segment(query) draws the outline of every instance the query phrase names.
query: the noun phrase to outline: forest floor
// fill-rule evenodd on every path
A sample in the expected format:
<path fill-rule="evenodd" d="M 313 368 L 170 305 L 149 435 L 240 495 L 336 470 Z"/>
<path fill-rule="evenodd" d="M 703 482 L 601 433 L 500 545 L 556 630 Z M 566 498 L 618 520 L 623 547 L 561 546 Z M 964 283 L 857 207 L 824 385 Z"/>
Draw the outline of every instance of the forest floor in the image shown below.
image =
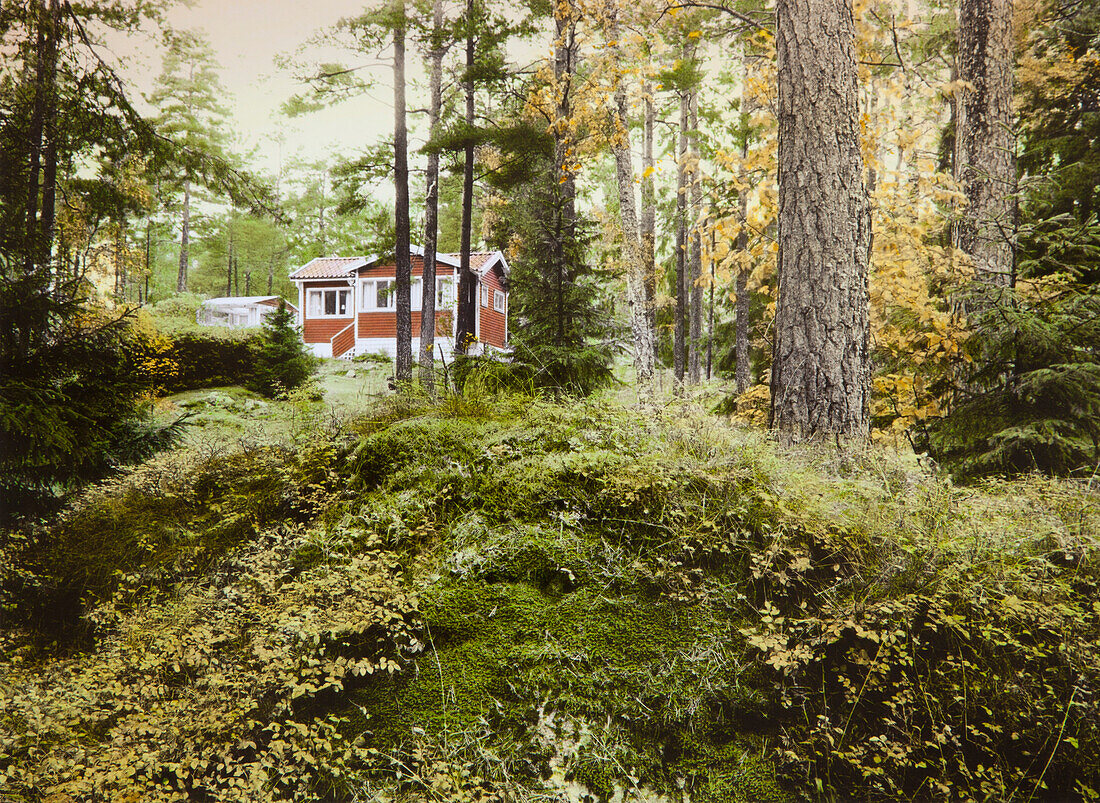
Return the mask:
<path fill-rule="evenodd" d="M 437 401 L 387 391 L 388 365 L 325 363 L 316 389 L 271 403 L 234 387 L 179 394 L 164 402 L 168 411 L 190 410 L 193 425 L 185 445 L 83 495 L 65 514 L 29 533 L 6 562 L 3 605 L 10 626 L 0 637 L 0 795 L 19 801 L 136 800 L 622 801 L 941 800 L 1089 800 L 1100 788 L 1100 505 L 1095 487 L 1035 477 L 963 487 L 924 471 L 910 453 L 779 448 L 766 433 L 712 414 L 700 400 L 639 407 L 619 402 L 628 386 L 582 402 L 519 396 L 449 395 Z"/>

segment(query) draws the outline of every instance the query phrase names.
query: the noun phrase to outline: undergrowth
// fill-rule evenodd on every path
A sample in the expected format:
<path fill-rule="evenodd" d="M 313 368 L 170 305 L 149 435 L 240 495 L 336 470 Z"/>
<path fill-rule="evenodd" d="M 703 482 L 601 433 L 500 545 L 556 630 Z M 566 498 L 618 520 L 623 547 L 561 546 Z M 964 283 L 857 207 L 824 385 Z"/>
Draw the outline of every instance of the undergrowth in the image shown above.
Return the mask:
<path fill-rule="evenodd" d="M 796 799 L 1089 800 L 1100 790 L 1100 618 L 1096 494 L 1085 486 L 1032 478 L 961 490 L 885 453 L 781 452 L 764 436 L 678 405 L 644 418 L 595 399 L 563 406 L 528 396 L 452 395 L 438 402 L 406 393 L 386 399 L 345 436 L 329 432 L 292 449 L 158 459 L 123 481 L 90 494 L 59 520 L 7 541 L 0 683 L 0 791 L 23 800 L 639 800 L 776 801 Z"/>

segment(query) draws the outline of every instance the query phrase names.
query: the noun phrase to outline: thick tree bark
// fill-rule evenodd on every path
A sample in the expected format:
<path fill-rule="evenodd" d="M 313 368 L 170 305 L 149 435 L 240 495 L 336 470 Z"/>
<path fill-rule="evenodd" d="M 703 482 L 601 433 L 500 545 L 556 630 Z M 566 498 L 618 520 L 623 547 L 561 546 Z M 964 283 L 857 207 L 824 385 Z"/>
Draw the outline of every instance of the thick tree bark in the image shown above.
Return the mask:
<path fill-rule="evenodd" d="M 697 220 L 702 208 L 702 189 L 698 140 L 698 92 L 693 88 L 689 98 L 690 136 L 689 178 L 690 182 L 690 241 L 688 278 L 690 293 L 690 331 L 688 368 L 689 382 L 697 385 L 701 379 L 702 319 L 703 308 L 702 299 L 703 289 L 701 285 L 702 271 L 702 255 L 701 238 Z"/>
<path fill-rule="evenodd" d="M 474 143 L 471 137 L 465 146 L 459 277 L 456 346 L 458 353 L 465 354 L 474 336 L 476 293 L 476 279 L 471 271 L 472 216 L 474 181 Z M 468 134 L 472 136 L 475 116 L 475 103 L 473 73 L 475 62 L 475 41 L 474 0 L 467 0 L 466 64 L 465 92 L 466 98 L 465 120 Z"/>
<path fill-rule="evenodd" d="M 613 144 L 623 237 L 623 258 L 626 268 L 627 289 L 634 354 L 634 361 L 641 398 L 647 398 L 654 371 L 655 355 L 653 331 L 649 324 L 645 286 L 646 270 L 643 262 L 634 192 L 634 172 L 631 158 L 628 119 L 628 102 L 625 84 L 620 78 L 616 81 L 612 119 L 614 131 Z M 611 40 L 617 43 L 619 38 L 616 0 L 608 0 L 609 32 Z M 618 44 L 613 47 L 618 52 Z"/>
<path fill-rule="evenodd" d="M 870 212 L 863 180 L 859 134 L 853 16 L 849 0 L 778 0 L 777 17 L 779 160 L 779 282 L 772 376 L 772 424 L 784 441 L 866 438 L 869 431 L 869 358 L 868 265 L 870 242 Z"/>
<path fill-rule="evenodd" d="M 184 193 L 178 274 L 177 279 L 177 293 L 183 293 L 187 291 L 187 285 L 189 258 L 189 244 L 190 222 L 189 210 L 190 196 L 190 179 L 184 179 Z"/>
<path fill-rule="evenodd" d="M 410 244 L 409 193 L 405 83 L 405 0 L 394 0 L 394 8 L 399 20 L 394 30 L 394 142 L 395 164 L 396 302 L 396 342 L 395 379 L 399 382 L 409 382 L 412 377 L 411 267 Z"/>
<path fill-rule="evenodd" d="M 689 304 L 688 293 L 688 265 L 687 200 L 688 196 L 687 177 L 687 131 L 689 124 L 689 105 L 686 91 L 681 90 L 679 98 L 680 118 L 677 153 L 676 237 L 675 296 L 673 343 L 674 354 L 673 365 L 676 390 L 681 391 L 685 380 L 687 349 L 687 313 Z"/>
<path fill-rule="evenodd" d="M 1005 288 L 1013 285 L 1016 218 L 1016 190 L 1015 145 L 1011 127 L 1011 105 L 1013 86 L 1012 0 L 961 0 L 958 32 L 958 77 L 963 86 L 956 97 L 955 177 L 968 201 L 955 228 L 954 245 L 972 258 L 978 282 L 992 288 Z"/>
<path fill-rule="evenodd" d="M 436 256 L 438 244 L 439 152 L 433 149 L 428 155 L 425 212 L 424 259 L 422 279 L 422 294 L 419 364 L 419 375 L 423 388 L 432 396 L 435 391 L 434 363 Z M 430 76 L 429 136 L 433 139 L 439 134 L 441 108 L 442 65 L 444 54 L 442 0 L 433 0 L 433 28 Z"/>

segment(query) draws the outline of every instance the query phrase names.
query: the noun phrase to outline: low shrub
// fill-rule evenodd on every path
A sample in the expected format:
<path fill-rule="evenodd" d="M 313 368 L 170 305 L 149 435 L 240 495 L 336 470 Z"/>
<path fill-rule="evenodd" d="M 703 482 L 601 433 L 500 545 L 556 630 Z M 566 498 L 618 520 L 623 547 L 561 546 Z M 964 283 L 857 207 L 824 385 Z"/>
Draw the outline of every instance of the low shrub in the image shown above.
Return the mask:
<path fill-rule="evenodd" d="M 167 392 L 173 392 L 229 385 L 249 385 L 253 383 L 257 357 L 261 348 L 261 339 L 259 333 L 237 331 L 230 333 L 184 332 L 172 336 L 171 355 L 177 366 L 176 376 L 168 380 L 165 384 Z"/>

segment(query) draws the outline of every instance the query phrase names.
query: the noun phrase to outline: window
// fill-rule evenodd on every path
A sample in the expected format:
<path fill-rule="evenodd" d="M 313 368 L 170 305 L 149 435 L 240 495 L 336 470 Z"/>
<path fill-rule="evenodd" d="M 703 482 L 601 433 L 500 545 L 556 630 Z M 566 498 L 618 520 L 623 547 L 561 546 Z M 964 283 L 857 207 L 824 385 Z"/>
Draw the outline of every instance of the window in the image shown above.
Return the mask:
<path fill-rule="evenodd" d="M 396 305 L 396 294 L 395 281 L 391 279 L 374 279 L 363 282 L 362 301 L 362 310 L 381 310 L 394 309 Z"/>
<path fill-rule="evenodd" d="M 454 284 L 453 277 L 439 277 L 437 280 L 436 309 L 441 310 L 452 307 L 455 303 Z"/>
<path fill-rule="evenodd" d="M 375 289 L 372 306 L 377 309 L 391 309 L 396 307 L 396 286 L 394 281 L 386 280 L 378 280 L 374 283 Z"/>
<path fill-rule="evenodd" d="M 328 289 L 324 290 L 310 290 L 308 304 L 310 317 L 339 316 L 345 316 L 349 315 L 350 289 Z"/>
<path fill-rule="evenodd" d="M 490 289 L 487 285 L 483 284 L 481 286 L 481 300 L 480 302 L 482 307 L 489 307 L 489 295 Z"/>
<path fill-rule="evenodd" d="M 504 313 L 506 308 L 506 298 L 505 293 L 499 290 L 494 290 L 494 308 L 497 312 Z"/>

